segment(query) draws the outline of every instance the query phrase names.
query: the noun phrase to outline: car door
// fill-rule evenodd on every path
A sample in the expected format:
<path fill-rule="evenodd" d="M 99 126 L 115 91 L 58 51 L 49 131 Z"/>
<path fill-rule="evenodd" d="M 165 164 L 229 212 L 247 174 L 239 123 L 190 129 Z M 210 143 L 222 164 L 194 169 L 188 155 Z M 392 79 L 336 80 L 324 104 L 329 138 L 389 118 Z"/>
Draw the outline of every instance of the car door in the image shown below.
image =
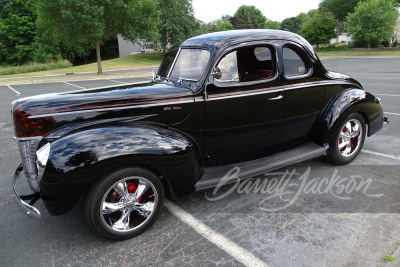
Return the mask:
<path fill-rule="evenodd" d="M 273 153 L 282 140 L 283 134 L 283 95 L 284 91 L 283 82 L 278 80 L 279 72 L 277 62 L 277 55 L 275 47 L 270 44 L 257 44 L 236 48 L 226 52 L 216 62 L 213 75 L 206 87 L 205 118 L 205 148 L 208 164 L 212 166 L 245 161 L 257 158 Z"/>
<path fill-rule="evenodd" d="M 313 69 L 313 65 L 311 60 L 300 46 L 290 42 L 286 42 L 282 47 L 283 76 L 285 81 L 285 94 L 284 108 L 285 112 L 284 133 L 284 142 L 292 144 L 294 146 L 311 141 L 315 136 L 318 117 L 326 103 L 325 92 L 325 88 L 316 70 Z"/>

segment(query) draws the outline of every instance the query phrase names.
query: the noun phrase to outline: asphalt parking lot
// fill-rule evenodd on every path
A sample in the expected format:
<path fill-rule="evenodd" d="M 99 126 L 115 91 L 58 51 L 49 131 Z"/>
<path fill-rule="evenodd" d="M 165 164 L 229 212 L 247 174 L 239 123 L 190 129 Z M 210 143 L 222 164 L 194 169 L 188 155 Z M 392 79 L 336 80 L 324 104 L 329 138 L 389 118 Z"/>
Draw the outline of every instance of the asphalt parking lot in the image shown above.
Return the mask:
<path fill-rule="evenodd" d="M 10 111 L 12 101 L 17 98 L 44 93 L 75 90 L 140 81 L 134 78 L 122 79 L 24 85 L 0 86 L 0 124 L 1 128 L 0 145 L 0 265 L 5 266 L 165 266 L 242 266 L 245 262 L 249 266 L 261 265 L 270 266 L 383 266 L 387 263 L 380 256 L 389 253 L 398 257 L 398 261 L 386 266 L 398 266 L 400 259 L 400 176 L 400 59 L 337 58 L 322 61 L 327 69 L 344 73 L 360 81 L 366 90 L 381 98 L 384 106 L 385 115 L 392 121 L 375 135 L 366 139 L 363 150 L 355 161 L 347 166 L 334 166 L 320 158 L 292 166 L 265 179 L 272 182 L 275 177 L 285 181 L 285 170 L 299 174 L 290 178 L 290 182 L 284 194 L 272 196 L 264 192 L 245 191 L 245 186 L 229 192 L 232 187 L 225 187 L 215 194 L 213 190 L 195 193 L 168 203 L 155 225 L 142 235 L 126 241 L 112 242 L 100 238 L 90 230 L 85 220 L 81 206 L 62 216 L 54 217 L 49 215 L 40 200 L 36 206 L 43 212 L 42 220 L 28 218 L 17 206 L 11 196 L 12 176 L 20 161 L 17 146 L 13 139 L 13 132 Z M 354 192 L 349 199 L 338 191 L 322 194 L 298 189 L 302 180 L 297 177 L 310 171 L 308 180 L 337 177 L 357 177 L 371 182 L 369 189 Z"/>

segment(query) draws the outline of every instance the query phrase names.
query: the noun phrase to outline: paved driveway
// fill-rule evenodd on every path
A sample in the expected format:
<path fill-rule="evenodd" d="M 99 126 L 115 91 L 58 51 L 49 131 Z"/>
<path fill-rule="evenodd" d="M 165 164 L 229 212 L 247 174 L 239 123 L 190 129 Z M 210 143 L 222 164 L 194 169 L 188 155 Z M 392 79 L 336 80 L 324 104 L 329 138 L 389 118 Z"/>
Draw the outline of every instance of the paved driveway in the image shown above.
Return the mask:
<path fill-rule="evenodd" d="M 12 139 L 13 134 L 10 113 L 10 102 L 16 98 L 43 93 L 128 83 L 138 81 L 133 79 L 104 80 L 46 84 L 0 86 L 0 123 L 1 127 L 0 146 L 0 262 L 2 266 L 83 266 L 146 266 L 150 265 L 185 266 L 236 266 L 261 264 L 272 266 L 384 266 L 381 255 L 399 253 L 400 233 L 399 199 L 400 145 L 400 67 L 398 59 L 330 59 L 322 61 L 328 69 L 345 73 L 359 80 L 366 89 L 382 99 L 386 114 L 392 122 L 376 135 L 368 138 L 358 158 L 351 165 L 338 167 L 319 159 L 289 167 L 287 171 L 305 175 L 309 169 L 309 181 L 319 181 L 324 178 L 337 179 L 356 176 L 372 183 L 364 193 L 365 185 L 349 199 L 342 199 L 346 194 L 316 192 L 300 190 L 302 180 L 297 176 L 291 177 L 289 186 L 281 190 L 288 195 L 273 197 L 267 192 L 255 193 L 244 185 L 228 194 L 231 187 L 224 187 L 214 194 L 213 190 L 195 193 L 169 203 L 154 226 L 142 235 L 128 241 L 112 242 L 101 239 L 88 228 L 80 205 L 64 216 L 56 217 L 49 216 L 39 200 L 38 206 L 44 213 L 41 220 L 30 219 L 22 213 L 11 198 L 11 181 L 14 170 L 20 161 L 16 144 Z M 287 181 L 283 171 L 274 175 L 282 181 Z M 211 200 L 224 193 L 226 197 L 219 200 Z M 275 178 L 271 176 L 266 179 L 270 186 Z M 301 193 L 296 199 L 295 191 Z"/>

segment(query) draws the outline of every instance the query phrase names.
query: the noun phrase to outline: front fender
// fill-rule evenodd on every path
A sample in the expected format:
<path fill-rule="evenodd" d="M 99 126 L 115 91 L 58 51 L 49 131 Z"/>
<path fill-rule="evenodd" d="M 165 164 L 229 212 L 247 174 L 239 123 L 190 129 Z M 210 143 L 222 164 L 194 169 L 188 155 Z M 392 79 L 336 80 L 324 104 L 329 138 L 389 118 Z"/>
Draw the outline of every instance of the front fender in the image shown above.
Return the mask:
<path fill-rule="evenodd" d="M 178 196 L 192 191 L 196 182 L 200 177 L 202 170 L 199 150 L 194 141 L 185 135 L 170 128 L 145 125 L 140 126 L 123 126 L 107 127 L 91 129 L 69 135 L 57 140 L 52 143 L 48 162 L 40 185 L 42 193 L 46 195 L 51 201 L 46 201 L 48 210 L 54 214 L 64 213 L 73 207 L 87 187 L 93 183 L 100 177 L 109 172 L 116 169 L 129 166 L 140 166 L 148 168 L 166 179 L 173 192 L 170 193 Z"/>
<path fill-rule="evenodd" d="M 321 125 L 318 136 L 322 138 L 318 141 L 325 142 L 334 136 L 340 126 L 340 123 L 348 116 L 353 113 L 360 113 L 364 118 L 367 125 L 368 123 L 368 137 L 381 129 L 383 125 L 383 112 L 382 105 L 380 104 L 378 99 L 371 94 L 361 89 L 351 88 L 353 89 L 348 89 L 335 96 L 322 113 L 320 117 L 320 125 Z"/>

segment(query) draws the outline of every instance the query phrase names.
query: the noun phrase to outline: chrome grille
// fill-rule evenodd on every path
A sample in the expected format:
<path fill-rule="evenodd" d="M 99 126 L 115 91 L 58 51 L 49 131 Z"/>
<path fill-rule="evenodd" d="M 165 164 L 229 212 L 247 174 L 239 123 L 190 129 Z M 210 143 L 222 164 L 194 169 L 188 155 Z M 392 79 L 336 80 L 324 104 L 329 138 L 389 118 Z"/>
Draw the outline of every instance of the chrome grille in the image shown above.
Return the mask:
<path fill-rule="evenodd" d="M 36 155 L 35 153 L 40 141 L 41 141 L 41 138 L 31 138 L 33 139 L 23 140 L 18 140 L 18 145 L 22 161 L 23 168 L 28 181 L 29 185 L 34 192 L 38 192 L 40 191 L 38 183 L 38 171 L 36 165 Z"/>

